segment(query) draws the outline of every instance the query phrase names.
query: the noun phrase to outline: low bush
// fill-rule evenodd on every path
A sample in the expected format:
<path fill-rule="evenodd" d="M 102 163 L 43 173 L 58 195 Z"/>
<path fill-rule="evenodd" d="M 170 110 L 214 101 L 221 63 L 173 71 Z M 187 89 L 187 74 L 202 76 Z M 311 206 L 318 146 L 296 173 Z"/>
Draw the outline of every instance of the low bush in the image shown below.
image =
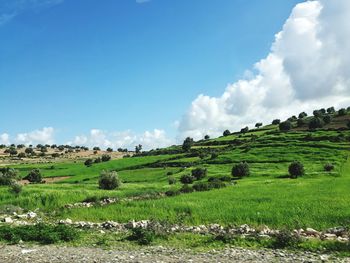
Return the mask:
<path fill-rule="evenodd" d="M 292 124 L 291 122 L 287 120 L 288 121 L 283 122 L 279 124 L 279 130 L 282 131 L 288 131 L 292 129 Z"/>
<path fill-rule="evenodd" d="M 193 189 L 196 191 L 207 191 L 211 189 L 209 185 L 209 183 L 205 182 L 198 182 L 193 185 Z"/>
<path fill-rule="evenodd" d="M 92 159 L 87 159 L 84 163 L 84 165 L 88 167 L 92 165 L 93 161 Z"/>
<path fill-rule="evenodd" d="M 102 162 L 106 162 L 110 160 L 111 160 L 111 156 L 106 154 L 103 154 L 101 158 Z"/>
<path fill-rule="evenodd" d="M 169 190 L 165 192 L 165 195 L 168 196 L 175 196 L 180 194 L 181 193 L 177 190 Z"/>
<path fill-rule="evenodd" d="M 180 190 L 181 193 L 190 193 L 194 191 L 194 189 L 190 186 L 188 184 L 184 184 Z"/>
<path fill-rule="evenodd" d="M 293 248 L 297 248 L 298 246 L 301 242 L 302 241 L 301 238 L 293 234 L 286 230 L 282 230 L 275 236 L 273 241 L 271 245 L 272 248 L 276 249 Z"/>
<path fill-rule="evenodd" d="M 231 174 L 235 177 L 242 177 L 249 176 L 250 174 L 249 166 L 246 162 L 242 162 L 238 164 L 234 166 L 233 166 Z"/>
<path fill-rule="evenodd" d="M 102 171 L 100 176 L 98 184 L 100 189 L 108 190 L 112 190 L 120 187 L 121 186 L 121 182 L 119 178 L 117 173 L 114 171 Z"/>
<path fill-rule="evenodd" d="M 314 129 L 321 128 L 323 127 L 325 123 L 324 123 L 323 119 L 322 119 L 318 117 L 313 117 L 315 118 L 312 118 L 308 125 L 309 125 L 309 129 L 313 130 Z"/>
<path fill-rule="evenodd" d="M 59 225 L 55 226 L 47 224 L 39 223 L 40 224 L 32 225 L 15 227 L 5 226 L 0 227 L 0 240 L 2 240 L 14 244 L 18 243 L 20 240 L 28 242 L 37 242 L 43 244 L 50 244 L 57 243 L 62 241 L 67 242 L 75 240 L 80 236 L 77 230 L 69 226 L 63 225 Z"/>
<path fill-rule="evenodd" d="M 219 180 L 215 180 L 210 182 L 209 183 L 209 188 L 212 189 L 218 189 L 226 187 L 226 185 L 223 181 Z"/>
<path fill-rule="evenodd" d="M 4 168 L 0 169 L 0 185 L 12 185 L 15 181 L 19 179 L 19 175 L 17 171 L 17 170 L 10 168 Z"/>
<path fill-rule="evenodd" d="M 197 180 L 199 180 L 205 177 L 206 177 L 207 173 L 207 169 L 201 168 L 197 168 L 191 171 L 192 177 L 193 177 Z"/>
<path fill-rule="evenodd" d="M 176 179 L 173 177 L 169 177 L 168 180 L 169 185 L 177 184 L 176 183 Z"/>
<path fill-rule="evenodd" d="M 334 165 L 330 163 L 328 163 L 324 165 L 324 170 L 329 172 L 330 171 L 334 170 Z"/>
<path fill-rule="evenodd" d="M 289 166 L 288 170 L 291 178 L 296 178 L 304 175 L 305 171 L 304 170 L 304 166 L 301 162 L 297 161 L 293 161 Z"/>
<path fill-rule="evenodd" d="M 14 194 L 17 195 L 19 195 L 22 191 L 22 185 L 16 182 L 15 182 L 11 184 L 9 191 Z"/>
<path fill-rule="evenodd" d="M 96 196 L 91 196 L 86 198 L 81 202 L 86 203 L 95 203 L 99 201 L 99 198 Z"/>
<path fill-rule="evenodd" d="M 182 175 L 180 179 L 181 183 L 186 184 L 192 184 L 195 178 L 190 175 Z"/>
<path fill-rule="evenodd" d="M 128 237 L 127 238 L 128 240 L 137 242 L 140 245 L 149 245 L 153 243 L 157 238 L 166 238 L 167 234 L 163 231 L 156 230 L 148 228 L 147 229 L 139 227 L 131 229 L 131 235 Z"/>
<path fill-rule="evenodd" d="M 42 181 L 42 177 L 41 173 L 39 169 L 32 169 L 29 174 L 25 177 L 24 178 L 24 179 L 29 181 L 31 183 L 40 183 Z"/>

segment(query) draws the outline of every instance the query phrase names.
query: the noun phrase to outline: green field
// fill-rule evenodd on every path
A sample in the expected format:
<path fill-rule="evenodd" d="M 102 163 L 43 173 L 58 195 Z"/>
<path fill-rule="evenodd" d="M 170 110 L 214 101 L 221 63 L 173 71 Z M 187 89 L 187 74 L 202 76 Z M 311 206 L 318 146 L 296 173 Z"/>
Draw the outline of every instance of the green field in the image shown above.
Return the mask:
<path fill-rule="evenodd" d="M 196 142 L 190 152 L 181 152 L 181 146 L 165 148 L 162 153 L 155 151 L 147 153 L 143 156 L 125 158 L 97 164 L 87 167 L 82 163 L 71 162 L 46 164 L 14 165 L 23 178 L 32 168 L 39 168 L 45 177 L 70 176 L 66 179 L 52 184 L 27 184 L 20 195 L 16 196 L 10 193 L 5 185 L 0 188 L 0 206 L 5 207 L 9 204 L 30 210 L 38 208 L 53 218 L 70 218 L 74 220 L 105 221 L 110 220 L 125 222 L 132 220 L 154 219 L 175 223 L 179 222 L 191 225 L 218 223 L 225 225 L 235 224 L 266 225 L 276 228 L 287 228 L 312 227 L 320 230 L 336 226 L 350 226 L 349 189 L 350 184 L 349 131 L 332 129 L 328 130 L 279 132 L 277 126 L 269 125 L 261 130 Z M 138 196 L 151 196 L 171 190 L 179 190 L 182 186 L 178 179 L 197 167 L 207 168 L 208 174 L 202 181 L 206 181 L 210 177 L 230 176 L 233 165 L 243 161 L 248 162 L 250 169 L 250 176 L 228 183 L 227 187 L 203 192 L 184 193 L 176 196 L 133 201 L 124 198 Z M 93 196 L 100 197 L 104 196 L 117 197 L 124 201 L 101 207 L 68 209 L 62 208 L 67 204 L 78 202 Z M 113 170 L 117 172 L 123 183 L 120 189 L 108 191 L 99 189 L 97 182 L 101 170 Z M 295 160 L 302 162 L 306 172 L 303 177 L 291 180 L 288 176 L 288 165 Z M 324 172 L 325 163 L 332 163 L 336 168 L 330 172 Z M 168 185 L 168 173 L 178 180 L 175 185 Z M 216 157 L 210 156 L 215 151 Z"/>

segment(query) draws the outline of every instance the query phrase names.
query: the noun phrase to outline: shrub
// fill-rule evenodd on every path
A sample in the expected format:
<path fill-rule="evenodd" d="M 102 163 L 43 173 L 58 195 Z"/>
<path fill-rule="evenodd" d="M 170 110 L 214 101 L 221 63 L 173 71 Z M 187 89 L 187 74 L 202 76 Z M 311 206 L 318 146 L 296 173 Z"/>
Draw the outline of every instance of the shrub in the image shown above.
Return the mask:
<path fill-rule="evenodd" d="M 55 225 L 57 226 L 41 223 L 34 225 L 20 226 L 16 227 L 4 226 L 0 227 L 0 239 L 13 244 L 18 243 L 20 240 L 28 242 L 38 242 L 42 244 L 51 244 L 63 241 L 67 242 L 75 240 L 79 237 L 79 232 L 75 228 L 65 225 Z"/>
<path fill-rule="evenodd" d="M 181 183 L 186 184 L 192 184 L 195 178 L 190 175 L 182 175 L 180 179 Z"/>
<path fill-rule="evenodd" d="M 298 116 L 299 119 L 303 119 L 303 118 L 307 117 L 307 113 L 303 112 L 301 112 Z"/>
<path fill-rule="evenodd" d="M 146 229 L 139 227 L 131 229 L 131 234 L 128 238 L 128 240 L 132 241 L 136 241 L 139 245 L 149 245 L 154 241 L 157 236 L 154 230 L 150 229 Z"/>
<path fill-rule="evenodd" d="M 102 171 L 100 176 L 98 184 L 100 189 L 108 190 L 112 190 L 120 187 L 121 183 L 120 178 L 119 180 L 118 174 L 114 171 Z"/>
<path fill-rule="evenodd" d="M 317 117 L 319 118 L 322 117 L 323 114 L 322 113 L 320 110 L 314 110 L 313 113 L 314 117 L 318 118 Z"/>
<path fill-rule="evenodd" d="M 212 189 L 217 189 L 221 188 L 226 187 L 226 184 L 224 182 L 219 179 L 220 180 L 214 180 L 210 182 L 209 183 L 209 188 Z"/>
<path fill-rule="evenodd" d="M 92 159 L 87 159 L 84 163 L 84 165 L 88 167 L 92 165 L 93 161 Z"/>
<path fill-rule="evenodd" d="M 32 183 L 40 183 L 42 181 L 42 177 L 41 173 L 39 169 L 32 169 L 29 174 L 25 177 L 23 178 L 25 179 Z"/>
<path fill-rule="evenodd" d="M 297 120 L 297 127 L 301 127 L 305 125 L 306 123 L 307 122 L 303 119 L 301 118 Z"/>
<path fill-rule="evenodd" d="M 19 179 L 18 171 L 11 168 L 3 168 L 1 169 L 0 170 L 0 185 L 12 185 L 15 181 Z"/>
<path fill-rule="evenodd" d="M 347 122 L 347 126 L 350 130 L 350 121 Z"/>
<path fill-rule="evenodd" d="M 272 124 L 275 125 L 279 125 L 280 124 L 280 120 L 278 119 L 276 119 L 272 121 Z"/>
<path fill-rule="evenodd" d="M 111 156 L 106 154 L 103 154 L 101 158 L 102 162 L 106 162 L 110 160 L 111 158 Z"/>
<path fill-rule="evenodd" d="M 249 128 L 247 127 L 245 127 L 241 129 L 240 133 L 247 133 L 249 130 Z"/>
<path fill-rule="evenodd" d="M 93 151 L 100 151 L 100 148 L 95 146 L 94 148 L 93 146 Z"/>
<path fill-rule="evenodd" d="M 175 196 L 180 194 L 181 193 L 177 190 L 169 190 L 165 192 L 165 195 L 168 196 Z"/>
<path fill-rule="evenodd" d="M 327 108 L 327 113 L 330 114 L 334 114 L 335 112 L 335 108 L 334 107 L 331 107 Z"/>
<path fill-rule="evenodd" d="M 58 153 L 53 153 L 51 156 L 54 158 L 57 158 L 61 155 Z"/>
<path fill-rule="evenodd" d="M 298 244 L 302 243 L 301 242 L 301 238 L 296 235 L 291 234 L 290 232 L 286 230 L 282 230 L 277 234 L 276 235 L 274 239 L 272 245 L 271 243 L 272 248 L 276 249 L 291 248 L 297 248 Z"/>
<path fill-rule="evenodd" d="M 210 190 L 210 187 L 208 183 L 206 182 L 198 182 L 193 185 L 193 189 L 196 191 L 206 191 Z"/>
<path fill-rule="evenodd" d="M 295 116 L 291 116 L 293 117 L 288 118 L 288 121 L 292 122 L 297 121 L 298 118 Z"/>
<path fill-rule="evenodd" d="M 168 180 L 169 185 L 177 184 L 176 183 L 176 179 L 173 177 L 169 177 Z"/>
<path fill-rule="evenodd" d="M 327 124 L 331 123 L 332 119 L 333 118 L 329 115 L 325 115 L 323 118 L 324 123 Z"/>
<path fill-rule="evenodd" d="M 23 152 L 22 152 L 17 155 L 19 159 L 20 158 L 25 158 L 26 156 L 27 155 Z"/>
<path fill-rule="evenodd" d="M 184 184 L 180 190 L 180 192 L 185 193 L 190 193 L 194 191 L 194 189 L 190 186 L 188 184 Z"/>
<path fill-rule="evenodd" d="M 330 163 L 328 163 L 324 165 L 324 170 L 329 172 L 330 171 L 334 170 L 334 165 Z"/>
<path fill-rule="evenodd" d="M 315 117 L 314 118 L 313 117 L 309 123 L 309 129 L 314 130 L 312 129 L 322 128 L 324 126 L 324 122 L 321 118 Z"/>
<path fill-rule="evenodd" d="M 170 176 L 174 174 L 172 173 L 174 172 L 170 171 L 168 173 L 167 171 L 167 176 Z"/>
<path fill-rule="evenodd" d="M 235 177 L 243 177 L 248 176 L 250 175 L 249 166 L 246 162 L 242 162 L 238 164 L 233 166 L 231 174 Z"/>
<path fill-rule="evenodd" d="M 300 176 L 304 175 L 305 171 L 304 172 L 304 167 L 302 163 L 298 161 L 293 161 L 289 166 L 288 170 L 291 178 L 296 178 Z"/>
<path fill-rule="evenodd" d="M 26 154 L 32 154 L 34 152 L 33 148 L 26 148 L 25 151 Z"/>
<path fill-rule="evenodd" d="M 108 153 L 109 152 L 113 152 L 113 149 L 109 147 L 109 148 L 106 149 Z"/>
<path fill-rule="evenodd" d="M 209 135 L 205 135 L 204 138 L 205 140 L 209 140 L 210 138 L 210 136 Z"/>
<path fill-rule="evenodd" d="M 197 168 L 191 171 L 192 177 L 193 177 L 197 180 L 199 180 L 205 177 L 206 177 L 207 173 L 207 169 L 201 168 Z"/>
<path fill-rule="evenodd" d="M 14 194 L 17 195 L 19 195 L 22 191 L 22 185 L 16 182 L 15 182 L 11 184 L 9 191 Z"/>
<path fill-rule="evenodd" d="M 102 161 L 100 157 L 99 157 L 95 159 L 94 162 L 95 163 L 101 163 L 101 161 Z"/>
<path fill-rule="evenodd" d="M 347 112 L 345 108 L 341 108 L 340 110 L 339 108 L 338 114 L 339 116 L 343 116 L 347 114 Z"/>
<path fill-rule="evenodd" d="M 279 130 L 282 131 L 287 131 L 291 130 L 292 126 L 292 123 L 291 122 L 287 120 L 288 121 L 283 122 L 279 124 Z"/>
<path fill-rule="evenodd" d="M 228 130 L 225 130 L 223 133 L 223 136 L 228 136 L 232 133 Z"/>

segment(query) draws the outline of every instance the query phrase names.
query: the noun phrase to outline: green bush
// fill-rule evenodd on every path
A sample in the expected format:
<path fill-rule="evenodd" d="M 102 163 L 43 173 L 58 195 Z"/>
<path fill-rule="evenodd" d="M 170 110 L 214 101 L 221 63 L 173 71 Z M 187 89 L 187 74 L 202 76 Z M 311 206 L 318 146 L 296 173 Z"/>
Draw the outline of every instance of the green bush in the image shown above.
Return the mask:
<path fill-rule="evenodd" d="M 272 248 L 276 249 L 293 248 L 297 248 L 298 246 L 301 242 L 301 238 L 297 236 L 292 234 L 288 231 L 284 230 L 282 230 L 275 236 L 273 241 L 271 245 Z"/>
<path fill-rule="evenodd" d="M 312 129 L 322 128 L 324 126 L 324 122 L 323 119 L 322 119 L 318 117 L 314 117 L 314 119 L 313 117 L 309 123 L 309 129 L 314 130 Z"/>
<path fill-rule="evenodd" d="M 324 123 L 327 124 L 331 123 L 332 119 L 331 115 L 325 115 L 323 118 Z"/>
<path fill-rule="evenodd" d="M 111 156 L 106 154 L 103 154 L 101 158 L 102 162 L 106 162 L 110 160 L 111 160 Z"/>
<path fill-rule="evenodd" d="M 138 227 L 139 228 L 134 228 L 130 231 L 132 232 L 130 236 L 129 235 L 128 240 L 132 241 L 136 241 L 139 245 L 149 245 L 155 240 L 156 236 L 156 235 L 155 231 L 150 229 L 146 229 Z"/>
<path fill-rule="evenodd" d="M 16 182 L 15 182 L 11 184 L 9 191 L 14 194 L 17 195 L 19 195 L 22 191 L 22 185 Z"/>
<path fill-rule="evenodd" d="M 92 159 L 87 159 L 84 163 L 84 165 L 88 167 L 92 165 L 93 161 Z"/>
<path fill-rule="evenodd" d="M 19 179 L 19 175 L 17 171 L 17 170 L 10 168 L 4 168 L 0 169 L 0 185 L 12 185 L 15 181 Z"/>
<path fill-rule="evenodd" d="M 324 165 L 324 170 L 329 172 L 330 171 L 334 170 L 334 165 L 330 163 L 328 163 Z"/>
<path fill-rule="evenodd" d="M 288 131 L 292 129 L 292 124 L 291 122 L 287 120 L 288 121 L 283 122 L 279 124 L 279 130 L 282 131 Z"/>
<path fill-rule="evenodd" d="M 276 119 L 272 121 L 272 124 L 275 125 L 279 125 L 280 124 L 280 120 L 278 119 Z"/>
<path fill-rule="evenodd" d="M 206 177 L 207 173 L 207 169 L 201 168 L 197 168 L 191 171 L 192 177 L 193 177 L 197 180 L 199 180 L 205 177 Z"/>
<path fill-rule="evenodd" d="M 180 179 L 181 183 L 186 184 L 192 184 L 195 178 L 190 175 L 182 175 Z"/>
<path fill-rule="evenodd" d="M 291 178 L 296 178 L 300 176 L 304 175 L 305 171 L 304 170 L 304 166 L 301 162 L 297 161 L 293 161 L 289 166 L 288 170 Z"/>
<path fill-rule="evenodd" d="M 77 230 L 69 226 L 63 225 L 59 225 L 55 226 L 47 224 L 40 223 L 36 225 L 21 226 L 17 227 L 4 226 L 0 227 L 0 240 L 2 240 L 14 244 L 19 242 L 20 240 L 28 242 L 37 242 L 43 244 L 51 244 L 63 241 L 66 242 L 72 241 L 78 238 L 79 234 Z"/>
<path fill-rule="evenodd" d="M 238 164 L 233 166 L 231 174 L 235 177 L 242 177 L 249 176 L 250 174 L 249 166 L 246 162 L 242 162 Z"/>
<path fill-rule="evenodd" d="M 165 192 L 165 195 L 168 196 L 175 196 L 180 194 L 181 193 L 177 190 L 169 190 Z"/>
<path fill-rule="evenodd" d="M 176 183 L 176 179 L 173 177 L 169 177 L 168 180 L 169 185 L 177 184 Z"/>
<path fill-rule="evenodd" d="M 40 183 L 42 181 L 42 177 L 41 173 L 39 169 L 32 169 L 29 174 L 23 179 L 27 180 L 32 183 Z"/>
<path fill-rule="evenodd" d="M 120 178 L 119 180 L 118 174 L 114 171 L 102 171 L 100 176 L 98 184 L 100 189 L 108 190 L 112 190 L 120 187 L 121 183 Z"/>
<path fill-rule="evenodd" d="M 198 182 L 193 185 L 193 189 L 196 191 L 206 191 L 210 190 L 210 187 L 208 183 L 206 182 Z"/>
<path fill-rule="evenodd" d="M 340 110 L 339 108 L 338 114 L 339 116 L 343 116 L 347 114 L 347 112 L 345 108 L 341 108 Z"/>
<path fill-rule="evenodd" d="M 190 186 L 188 184 L 184 184 L 180 190 L 180 192 L 185 193 L 190 193 L 194 191 L 194 189 Z"/>

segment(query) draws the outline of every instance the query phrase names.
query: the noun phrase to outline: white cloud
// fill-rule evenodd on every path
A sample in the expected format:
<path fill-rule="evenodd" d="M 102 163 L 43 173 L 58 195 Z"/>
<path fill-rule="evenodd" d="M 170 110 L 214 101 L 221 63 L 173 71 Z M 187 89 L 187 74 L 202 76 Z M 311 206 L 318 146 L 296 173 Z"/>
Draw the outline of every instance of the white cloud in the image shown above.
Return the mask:
<path fill-rule="evenodd" d="M 41 130 L 35 130 L 31 132 L 27 133 L 23 133 L 17 134 L 16 138 L 15 138 L 14 142 L 18 144 L 27 144 L 25 145 L 34 144 L 53 144 L 54 142 L 54 128 L 50 127 L 45 127 Z"/>
<path fill-rule="evenodd" d="M 347 20 L 350 15 L 350 1 L 346 0 L 319 1 L 309 1 L 296 5 L 283 27 L 282 31 L 277 34 L 268 56 L 255 64 L 254 68 L 257 73 L 253 76 L 252 71 L 246 71 L 245 78 L 227 86 L 225 92 L 219 97 L 211 97 L 200 94 L 192 103 L 190 108 L 178 124 L 179 138 L 192 136 L 198 139 L 206 134 L 219 135 L 226 129 L 237 130 L 246 125 L 252 125 L 259 121 L 268 123 L 274 118 L 285 118 L 304 110 L 310 112 L 315 108 L 331 106 L 350 106 L 350 25 Z"/>
<path fill-rule="evenodd" d="M 10 141 L 9 134 L 5 133 L 1 134 L 0 135 L 0 144 L 2 144 L 9 145 L 10 143 Z"/>
<path fill-rule="evenodd" d="M 174 143 L 173 140 L 168 138 L 164 130 L 155 129 L 152 131 L 146 131 L 141 134 L 136 134 L 129 130 L 121 132 L 111 132 L 105 131 L 98 129 L 92 129 L 88 135 L 84 135 L 76 136 L 74 140 L 69 144 L 78 145 L 98 146 L 104 148 L 111 147 L 116 149 L 119 148 L 127 148 L 133 150 L 135 146 L 139 144 L 143 145 L 143 149 L 146 150 L 157 148 L 165 147 L 170 145 Z"/>
<path fill-rule="evenodd" d="M 152 0 L 136 0 L 137 5 L 138 4 L 142 4 L 150 2 Z"/>

